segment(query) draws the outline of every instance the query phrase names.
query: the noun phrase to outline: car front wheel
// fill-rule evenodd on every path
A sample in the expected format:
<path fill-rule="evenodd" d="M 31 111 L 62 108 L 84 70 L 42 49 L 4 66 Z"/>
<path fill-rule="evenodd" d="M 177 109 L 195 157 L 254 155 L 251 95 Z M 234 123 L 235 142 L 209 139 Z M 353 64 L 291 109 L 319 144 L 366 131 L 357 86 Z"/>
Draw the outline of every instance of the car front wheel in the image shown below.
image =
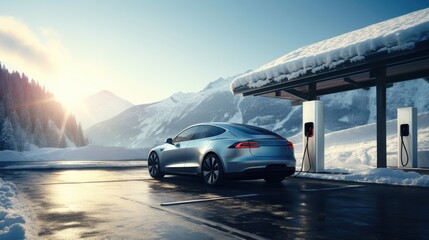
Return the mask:
<path fill-rule="evenodd" d="M 155 179 L 161 179 L 164 177 L 164 173 L 161 171 L 160 166 L 159 158 L 157 153 L 155 152 L 151 152 L 150 156 L 149 154 L 148 165 L 148 170 L 151 177 Z"/>

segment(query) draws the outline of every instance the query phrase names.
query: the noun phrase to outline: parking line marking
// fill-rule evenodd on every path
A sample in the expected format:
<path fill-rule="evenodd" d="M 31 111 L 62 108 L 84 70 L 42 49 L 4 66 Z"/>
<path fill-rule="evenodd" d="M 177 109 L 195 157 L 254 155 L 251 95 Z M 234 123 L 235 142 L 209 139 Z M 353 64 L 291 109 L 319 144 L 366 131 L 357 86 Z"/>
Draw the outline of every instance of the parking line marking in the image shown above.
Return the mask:
<path fill-rule="evenodd" d="M 366 185 L 346 185 L 348 186 L 334 187 L 324 188 L 308 189 L 301 189 L 302 192 L 314 192 L 321 191 L 338 190 L 342 189 L 355 188 L 363 187 Z"/>
<path fill-rule="evenodd" d="M 205 202 L 222 200 L 227 199 L 243 198 L 260 196 L 260 194 L 244 194 L 240 195 L 236 195 L 227 197 L 219 197 L 211 198 L 197 199 L 181 201 L 169 202 L 165 203 L 161 203 L 160 206 L 171 206 L 175 205 L 188 204 Z"/>
<path fill-rule="evenodd" d="M 143 205 L 147 206 L 151 208 L 175 215 L 183 218 L 191 222 L 201 224 L 224 233 L 228 233 L 240 239 L 247 239 L 264 240 L 268 240 L 265 238 L 252 233 L 240 230 L 236 228 L 230 227 L 224 224 L 201 218 L 175 210 L 171 208 L 166 208 L 158 206 L 152 205 L 136 200 L 119 196 L 115 196 L 124 200 L 131 201 Z"/>

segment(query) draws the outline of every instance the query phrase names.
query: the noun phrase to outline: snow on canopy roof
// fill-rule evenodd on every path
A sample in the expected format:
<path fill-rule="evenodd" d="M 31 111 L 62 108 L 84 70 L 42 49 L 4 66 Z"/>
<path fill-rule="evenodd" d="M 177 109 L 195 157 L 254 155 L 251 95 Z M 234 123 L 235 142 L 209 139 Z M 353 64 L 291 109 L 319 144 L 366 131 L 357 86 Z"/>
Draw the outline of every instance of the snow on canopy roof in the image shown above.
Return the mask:
<path fill-rule="evenodd" d="M 364 61 L 366 56 L 373 53 L 382 52 L 397 52 L 414 48 L 416 43 L 422 41 L 429 39 L 429 8 L 421 10 L 375 24 L 329 39 L 300 48 L 285 55 L 255 70 L 240 76 L 233 80 L 230 87 L 233 92 L 237 93 L 237 88 L 258 88 L 273 82 L 283 82 L 297 78 L 308 72 L 316 73 L 322 70 L 331 69 L 348 61 L 352 63 Z"/>

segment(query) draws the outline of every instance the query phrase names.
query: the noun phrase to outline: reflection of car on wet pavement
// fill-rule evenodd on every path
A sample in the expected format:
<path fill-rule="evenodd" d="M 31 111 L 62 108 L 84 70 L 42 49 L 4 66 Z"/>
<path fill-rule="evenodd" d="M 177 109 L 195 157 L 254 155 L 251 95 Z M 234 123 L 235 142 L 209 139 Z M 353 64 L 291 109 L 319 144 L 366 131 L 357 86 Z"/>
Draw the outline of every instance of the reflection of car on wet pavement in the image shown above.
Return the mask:
<path fill-rule="evenodd" d="M 225 179 L 258 179 L 262 178 L 269 182 L 280 182 L 287 176 L 292 175 L 295 171 L 295 161 L 293 149 L 293 144 L 277 134 L 262 128 L 247 125 L 231 123 L 205 123 L 193 125 L 181 131 L 174 139 L 168 138 L 164 144 L 153 148 L 150 152 L 148 160 L 148 168 L 150 175 L 154 178 L 159 179 L 163 178 L 165 174 L 185 174 L 201 176 L 207 185 L 218 185 L 223 183 Z"/>

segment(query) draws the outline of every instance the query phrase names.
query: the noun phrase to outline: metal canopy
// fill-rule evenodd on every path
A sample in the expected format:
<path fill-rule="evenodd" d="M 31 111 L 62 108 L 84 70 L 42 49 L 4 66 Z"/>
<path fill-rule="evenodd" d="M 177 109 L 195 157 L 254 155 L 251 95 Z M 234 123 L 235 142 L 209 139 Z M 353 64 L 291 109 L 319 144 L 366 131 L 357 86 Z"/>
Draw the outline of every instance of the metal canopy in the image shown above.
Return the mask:
<path fill-rule="evenodd" d="M 396 52 L 379 52 L 365 56 L 365 60 L 353 63 L 348 61 L 334 68 L 314 73 L 310 71 L 298 78 L 292 80 L 279 82 L 273 82 L 267 85 L 257 88 L 239 87 L 234 90 L 234 94 L 238 94 L 270 97 L 286 99 L 296 102 L 300 102 L 308 100 L 316 100 L 318 96 L 357 89 L 367 89 L 374 86 L 376 87 L 377 119 L 377 167 L 386 167 L 387 163 L 386 156 L 386 88 L 396 82 L 411 80 L 429 76 L 429 40 L 417 42 L 414 48 Z"/>
<path fill-rule="evenodd" d="M 253 95 L 257 96 L 259 95 L 286 99 L 291 100 L 312 100 L 311 95 L 319 96 L 334 93 L 362 88 L 368 89 L 370 87 L 376 86 L 376 76 L 374 75 L 376 70 L 382 68 L 386 70 L 386 84 L 429 76 L 429 40 L 427 40 L 416 44 L 415 48 L 397 53 L 380 52 L 366 56 L 364 61 L 353 63 L 347 61 L 335 68 L 313 73 L 311 71 L 298 78 L 288 81 L 276 82 L 257 88 L 239 87 L 234 90 L 234 94 L 242 94 L 245 96 Z M 316 93 L 311 93 L 311 87 Z M 315 84 L 316 86 L 310 86 Z"/>

